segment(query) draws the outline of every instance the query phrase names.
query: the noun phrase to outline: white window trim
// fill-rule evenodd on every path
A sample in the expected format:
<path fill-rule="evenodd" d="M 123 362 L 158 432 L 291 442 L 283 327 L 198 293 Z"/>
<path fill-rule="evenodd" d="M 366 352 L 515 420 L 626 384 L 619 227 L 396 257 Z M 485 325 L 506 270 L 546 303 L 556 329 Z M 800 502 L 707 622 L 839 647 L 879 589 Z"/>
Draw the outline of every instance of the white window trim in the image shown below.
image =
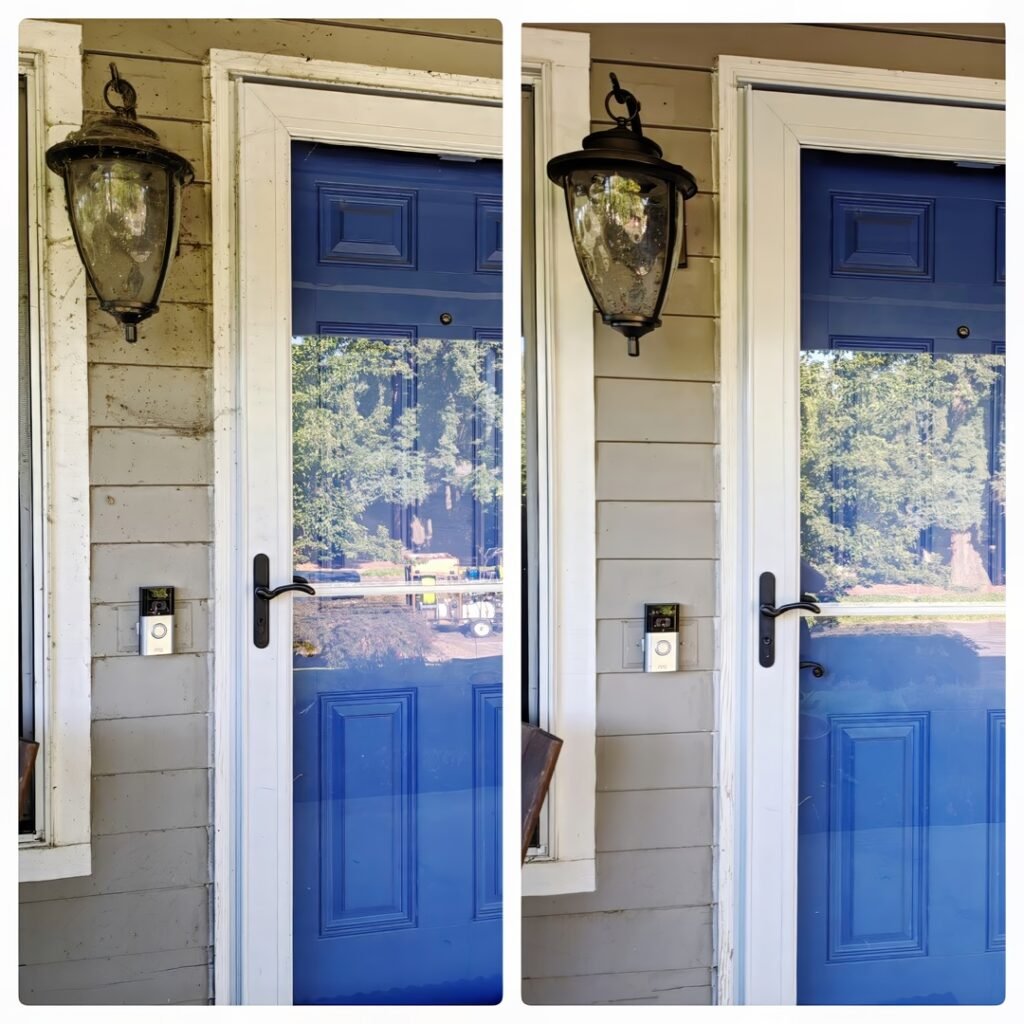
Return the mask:
<path fill-rule="evenodd" d="M 722 56 L 717 66 L 721 215 L 721 664 L 719 689 L 717 926 L 718 1004 L 792 1004 L 796 995 L 796 788 L 795 694 L 796 619 L 781 627 L 778 664 L 769 671 L 756 667 L 753 604 L 755 573 L 772 566 L 753 565 L 754 546 L 765 529 L 773 529 L 778 540 L 783 524 L 768 522 L 761 506 L 755 518 L 750 466 L 754 435 L 765 427 L 750 413 L 753 339 L 799 334 L 799 149 L 803 146 L 919 156 L 932 155 L 1001 160 L 989 142 L 956 134 L 940 112 L 920 102 L 999 109 L 1006 99 L 1003 81 Z M 875 113 L 867 119 L 853 115 L 858 101 L 838 99 L 836 94 L 886 100 L 915 99 L 913 128 Z M 782 593 L 797 593 L 798 536 L 787 536 L 789 558 L 779 554 L 776 569 Z M 777 482 L 796 502 L 795 462 L 783 473 L 790 438 L 778 442 Z M 755 89 L 763 105 L 755 132 L 750 113 Z M 768 702 L 791 713 L 785 721 L 772 721 Z M 801 91 L 768 93 L 773 87 Z M 807 100 L 817 101 L 809 115 Z"/>
<path fill-rule="evenodd" d="M 28 78 L 30 93 L 28 122 L 30 303 L 32 345 L 39 358 L 40 480 L 43 536 L 35 541 L 41 545 L 41 620 L 36 623 L 42 643 L 41 684 L 37 683 L 36 717 L 40 725 L 40 752 L 36 763 L 39 833 L 19 841 L 19 877 L 22 882 L 85 875 L 91 872 L 90 828 L 91 746 L 91 663 L 89 553 L 88 400 L 85 275 L 72 235 L 61 182 L 45 166 L 44 151 L 81 125 L 82 106 L 81 26 L 25 20 L 19 26 L 19 66 Z"/>
<path fill-rule="evenodd" d="M 500 80 L 213 49 L 207 67 L 213 190 L 214 283 L 214 481 L 215 778 L 214 783 L 214 891 L 215 987 L 217 1003 L 290 1003 L 292 999 L 292 837 L 291 658 L 265 664 L 275 650 L 290 650 L 290 620 L 277 614 L 270 649 L 258 660 L 251 657 L 251 545 L 270 554 L 272 565 L 291 565 L 290 533 L 252 522 L 246 510 L 245 450 L 270 450 L 274 437 L 244 416 L 245 360 L 267 357 L 282 380 L 290 373 L 274 330 L 291 331 L 290 223 L 275 215 L 289 191 L 291 138 L 309 138 L 391 149 L 501 157 L 500 119 L 492 116 L 502 97 Z M 425 123 L 383 108 L 382 98 L 457 99 L 464 104 Z M 268 480 L 275 493 L 291 495 L 290 450 L 282 433 Z M 363 92 L 345 120 L 317 101 L 317 93 L 330 88 Z M 505 773 L 517 749 L 518 725 L 506 724 Z M 289 390 L 278 386 L 279 420 L 288 421 Z M 246 245 L 246 238 L 273 235 L 273 244 Z M 306 89 L 267 89 L 271 84 L 302 86 Z"/>
<path fill-rule="evenodd" d="M 565 220 L 564 197 L 547 179 L 546 164 L 553 155 L 579 148 L 582 137 L 590 132 L 590 41 L 589 34 L 525 28 L 522 37 L 523 81 L 533 86 L 535 106 L 535 216 L 538 373 L 541 396 L 539 415 L 545 419 L 547 448 L 541 461 L 542 474 L 539 501 L 547 513 L 547 534 L 541 550 L 540 645 L 541 725 L 564 741 L 548 795 L 546 849 L 523 866 L 522 891 L 524 896 L 590 891 L 595 889 L 596 715 L 596 617 L 595 436 L 593 303 L 582 277 Z"/>

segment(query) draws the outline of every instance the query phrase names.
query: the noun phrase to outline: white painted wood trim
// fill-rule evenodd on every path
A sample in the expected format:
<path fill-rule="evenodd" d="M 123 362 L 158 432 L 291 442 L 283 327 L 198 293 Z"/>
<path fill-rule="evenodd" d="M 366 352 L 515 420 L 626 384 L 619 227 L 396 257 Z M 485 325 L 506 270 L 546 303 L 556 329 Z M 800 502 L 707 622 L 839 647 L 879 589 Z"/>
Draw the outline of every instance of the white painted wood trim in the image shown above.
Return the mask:
<path fill-rule="evenodd" d="M 754 664 L 755 547 L 772 553 L 757 556 L 756 571 L 775 570 L 781 593 L 796 592 L 799 539 L 794 505 L 798 489 L 796 363 L 799 346 L 799 151 L 803 146 L 926 157 L 1003 160 L 1002 115 L 1003 82 L 722 56 L 717 77 L 721 210 L 721 663 L 718 705 L 719 751 L 717 1001 L 721 1003 L 791 1003 L 795 1001 L 796 817 L 796 620 L 781 625 L 776 668 L 764 671 Z M 760 422 L 752 382 L 769 380 L 777 392 L 767 409 L 779 428 Z M 753 454 L 754 440 L 776 452 L 770 487 L 758 487 L 752 467 L 764 478 L 763 454 Z M 774 512 L 764 505 L 770 495 L 785 495 Z M 768 92 L 782 86 L 804 88 L 808 93 Z M 767 348 L 778 354 L 764 364 Z M 918 103 L 891 102 L 893 95 Z M 848 99 L 851 93 L 876 99 Z M 763 538 L 774 529 L 770 547 Z M 858 614 L 843 604 L 843 614 Z"/>
<path fill-rule="evenodd" d="M 720 131 L 727 127 L 727 117 L 735 114 L 735 102 L 726 100 L 727 93 L 735 97 L 737 90 L 745 86 L 767 89 L 801 90 L 817 94 L 836 94 L 887 99 L 910 99 L 949 105 L 1002 107 L 1005 102 L 1005 81 L 999 80 L 830 64 L 810 63 L 723 55 L 717 59 L 718 94 L 720 115 Z"/>
<path fill-rule="evenodd" d="M 318 60 L 307 60 L 301 57 L 270 54 L 261 54 L 223 49 L 210 49 L 209 64 L 215 76 L 248 81 L 294 85 L 298 83 L 343 91 L 363 91 L 393 96 L 402 94 L 443 99 L 468 99 L 477 103 L 491 102 L 498 106 L 502 99 L 502 85 L 500 80 L 474 76 Z M 457 113 L 452 113 L 453 122 L 458 120 Z"/>
<path fill-rule="evenodd" d="M 91 875 L 91 842 L 66 845 L 31 847 L 20 849 L 19 872 L 19 882 L 32 882 Z"/>
<path fill-rule="evenodd" d="M 227 1005 L 238 1003 L 240 984 L 237 810 L 239 781 L 237 766 L 241 672 L 237 670 L 241 657 L 240 614 L 245 598 L 238 543 L 245 526 L 236 435 L 239 397 L 236 334 L 237 315 L 236 158 L 238 133 L 236 88 L 230 76 L 231 64 L 212 51 L 204 69 L 204 96 L 210 123 L 210 148 L 213 260 L 213 422 L 214 444 L 213 485 L 213 595 L 212 623 L 213 725 L 213 901 L 214 995 L 216 1004 Z"/>
<path fill-rule="evenodd" d="M 38 626 L 45 638 L 41 716 L 42 742 L 37 770 L 42 772 L 45 788 L 40 839 L 19 849 L 19 873 L 22 881 L 90 874 L 91 810 L 91 624 L 89 555 L 89 444 L 85 274 L 72 235 L 60 179 L 45 167 L 45 150 L 82 124 L 81 26 L 26 20 L 19 25 L 20 64 L 28 71 L 33 89 L 29 123 L 30 248 L 35 271 L 30 304 L 33 336 L 40 353 L 44 530 L 42 619 Z"/>
<path fill-rule="evenodd" d="M 291 459 L 289 434 L 275 425 L 290 422 L 289 351 L 280 338 L 290 336 L 291 298 L 290 237 L 290 148 L 293 138 L 414 151 L 501 157 L 500 82 L 486 79 L 211 50 L 207 73 L 213 190 L 214 295 L 215 525 L 214 607 L 215 639 L 215 889 L 216 997 L 220 1003 L 291 1003 L 291 852 L 292 835 L 291 662 L 273 653 L 291 650 L 290 616 L 275 615 L 270 648 L 258 652 L 251 646 L 251 556 L 258 551 L 269 553 L 273 572 L 291 571 Z M 250 515 L 248 494 L 281 495 L 277 504 L 259 517 Z M 249 418 L 245 409 L 254 400 L 274 415 Z M 337 103 L 338 90 L 358 91 L 358 102 Z"/>
<path fill-rule="evenodd" d="M 523 79 L 535 87 L 535 208 L 538 382 L 547 398 L 542 413 L 548 447 L 544 454 L 539 499 L 549 518 L 539 560 L 545 574 L 541 580 L 541 725 L 565 741 L 547 798 L 546 853 L 527 862 L 522 873 L 523 896 L 588 891 L 595 889 L 596 715 L 596 511 L 593 346 L 593 303 L 580 273 L 567 224 L 562 193 L 549 182 L 545 169 L 549 157 L 578 147 L 590 128 L 589 95 L 589 34 L 523 28 Z"/>

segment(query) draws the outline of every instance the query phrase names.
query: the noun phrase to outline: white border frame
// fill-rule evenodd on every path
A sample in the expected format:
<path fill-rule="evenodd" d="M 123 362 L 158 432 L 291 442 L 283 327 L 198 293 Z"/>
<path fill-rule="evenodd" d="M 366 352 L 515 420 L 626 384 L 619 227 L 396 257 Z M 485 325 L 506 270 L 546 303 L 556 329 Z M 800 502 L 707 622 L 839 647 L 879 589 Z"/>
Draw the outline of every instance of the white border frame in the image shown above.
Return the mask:
<path fill-rule="evenodd" d="M 795 355 L 799 348 L 799 156 L 801 147 L 1002 161 L 1002 148 L 971 127 L 986 108 L 999 112 L 1005 99 L 1002 81 L 722 56 L 717 71 L 721 212 L 721 660 L 718 711 L 719 738 L 718 923 L 718 1003 L 793 1004 L 796 996 L 796 738 L 797 622 L 780 622 L 777 666 L 766 671 L 755 664 L 755 572 L 774 569 L 782 595 L 796 594 L 799 541 L 795 511 L 798 481 Z M 753 516 L 753 437 L 779 453 L 771 468 L 758 464 L 758 476 L 769 476 L 784 499 L 768 512 L 762 500 Z M 757 406 L 752 381 L 775 378 L 776 389 L 768 416 Z M 752 562 L 770 534 L 774 537 L 773 558 Z M 761 436 L 775 422 L 773 437 Z"/>
<path fill-rule="evenodd" d="M 287 434 L 274 437 L 275 425 L 246 420 L 241 401 L 253 383 L 249 368 L 262 357 L 275 368 L 270 376 L 263 368 L 257 387 L 271 390 L 263 402 L 277 407 L 277 422 L 288 422 L 289 389 L 284 386 L 289 377 L 288 350 L 277 342 L 290 334 L 291 292 L 289 197 L 291 139 L 302 138 L 399 150 L 501 157 L 500 80 L 213 49 L 207 64 L 213 192 L 214 291 L 215 562 L 214 566 L 215 808 L 214 886 L 215 990 L 217 1003 L 288 1003 L 292 1002 L 291 893 L 292 795 L 290 661 L 274 657 L 273 650 L 290 649 L 290 617 L 277 614 L 270 649 L 254 654 L 251 642 L 251 554 L 266 550 L 277 567 L 291 565 L 290 534 L 280 523 L 281 509 L 259 522 L 248 517 L 246 496 L 259 484 L 265 493 L 290 493 L 291 468 Z M 460 103 L 434 126 L 398 113 L 408 100 L 424 111 L 446 102 Z M 325 103 L 325 91 L 360 92 L 359 104 L 350 104 L 339 117 L 337 105 Z M 256 468 L 262 480 L 247 479 L 247 450 L 267 453 Z"/>
<path fill-rule="evenodd" d="M 19 67 L 28 74 L 31 92 L 28 128 L 31 285 L 30 301 L 33 348 L 38 352 L 42 459 L 40 506 L 43 510 L 41 619 L 36 626 L 45 639 L 37 715 L 42 721 L 40 758 L 36 769 L 42 776 L 42 827 L 37 837 L 26 837 L 19 845 L 19 877 L 22 882 L 86 875 L 91 872 L 91 639 L 89 527 L 89 447 L 86 294 L 84 270 L 73 239 L 65 205 L 63 184 L 45 166 L 45 150 L 81 126 L 82 104 L 81 26 L 26 20 L 19 25 Z"/>
<path fill-rule="evenodd" d="M 596 503 L 593 303 L 582 278 L 565 220 L 564 198 L 547 178 L 546 165 L 551 156 L 577 148 L 590 129 L 589 93 L 590 37 L 585 33 L 523 28 L 522 33 L 522 80 L 535 86 L 535 207 L 538 385 L 547 402 L 541 413 L 549 446 L 542 460 L 539 501 L 547 511 L 547 536 L 542 545 L 540 681 L 542 725 L 565 741 L 548 793 L 546 849 L 525 864 L 522 879 L 524 897 L 595 890 L 596 718 Z"/>

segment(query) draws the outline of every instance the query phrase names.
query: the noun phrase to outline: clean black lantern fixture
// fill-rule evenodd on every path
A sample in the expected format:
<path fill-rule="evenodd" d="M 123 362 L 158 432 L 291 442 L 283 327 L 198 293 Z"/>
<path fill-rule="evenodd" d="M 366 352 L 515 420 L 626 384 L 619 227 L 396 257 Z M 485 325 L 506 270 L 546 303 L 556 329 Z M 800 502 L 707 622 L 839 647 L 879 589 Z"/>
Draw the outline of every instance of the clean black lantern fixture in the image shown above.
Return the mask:
<path fill-rule="evenodd" d="M 136 92 L 111 63 L 111 79 L 104 89 L 104 100 L 114 113 L 95 117 L 45 153 L 48 167 L 63 178 L 73 235 L 89 279 L 102 307 L 123 325 L 127 342 L 137 341 L 137 324 L 157 311 L 160 294 L 177 245 L 183 188 L 192 182 L 195 172 L 188 161 L 161 145 L 156 133 L 136 120 Z M 120 95 L 123 105 L 117 107 L 110 99 L 111 89 Z"/>
<path fill-rule="evenodd" d="M 662 159 L 662 148 L 642 134 L 639 103 L 631 93 L 621 88 L 614 73 L 610 75 L 612 86 L 604 105 L 617 126 L 591 134 L 582 140 L 582 150 L 553 157 L 546 166 L 549 178 L 564 189 L 576 255 L 593 298 L 605 323 L 627 336 L 630 356 L 639 355 L 639 338 L 662 324 L 659 318 L 673 267 L 678 263 L 685 234 L 684 201 L 697 193 L 696 180 L 685 168 Z M 626 116 L 613 116 L 610 105 L 612 99 L 626 107 Z"/>

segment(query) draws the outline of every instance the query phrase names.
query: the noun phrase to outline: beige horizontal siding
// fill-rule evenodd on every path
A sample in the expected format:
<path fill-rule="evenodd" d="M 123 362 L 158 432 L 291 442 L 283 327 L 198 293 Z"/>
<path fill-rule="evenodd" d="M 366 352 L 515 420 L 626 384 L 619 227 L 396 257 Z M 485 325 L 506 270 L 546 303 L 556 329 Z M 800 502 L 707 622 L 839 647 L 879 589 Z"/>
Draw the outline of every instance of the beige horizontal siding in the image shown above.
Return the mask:
<path fill-rule="evenodd" d="M 88 1004 L 135 1005 L 146 1003 L 176 1004 L 184 1001 L 181 996 L 192 996 L 204 1002 L 210 987 L 211 947 L 196 947 L 148 953 L 134 953 L 96 959 L 60 961 L 37 965 L 26 965 L 21 968 L 21 997 L 23 1002 L 53 1005 L 79 1006 Z"/>
<path fill-rule="evenodd" d="M 125 343 L 123 330 L 113 319 L 100 311 L 96 300 L 89 299 L 88 335 L 90 363 L 97 364 L 176 366 L 205 369 L 212 365 L 212 322 L 211 307 L 204 303 L 162 303 L 158 314 L 140 326 L 138 342 L 130 346 Z M 177 265 L 172 263 L 172 273 Z"/>
<path fill-rule="evenodd" d="M 578 966 L 579 951 L 585 950 L 593 974 L 641 971 L 660 971 L 710 967 L 712 954 L 710 906 L 626 910 L 609 913 L 550 915 L 529 918 L 529 935 L 524 942 L 522 959 L 525 978 L 535 978 L 570 975 Z"/>
<path fill-rule="evenodd" d="M 716 58 L 722 54 L 896 69 L 991 78 L 1005 78 L 1003 39 L 950 38 L 922 24 L 902 33 L 882 32 L 870 28 L 845 25 L 807 25 L 774 23 L 630 24 L 560 24 L 549 27 L 590 33 L 592 62 L 599 63 L 623 63 L 711 71 Z M 629 89 L 628 78 L 621 83 Z"/>
<path fill-rule="evenodd" d="M 646 972 L 622 972 L 592 976 L 528 979 L 523 984 L 522 993 L 523 1001 L 530 1005 L 547 1005 L 554 1004 L 575 1006 L 600 1004 L 631 1005 L 707 1005 L 711 1003 L 710 968 L 676 971 Z"/>
<path fill-rule="evenodd" d="M 597 811 L 596 844 L 599 855 L 603 852 L 657 848 L 712 847 L 713 792 L 711 788 L 692 787 L 661 790 L 601 792 L 597 794 L 596 807 Z M 586 962 L 586 951 L 583 947 L 584 960 L 576 965 L 577 972 Z M 531 904 L 544 902 L 530 899 Z"/>
<path fill-rule="evenodd" d="M 165 64 L 201 64 L 211 47 L 402 68 L 442 71 L 455 74 L 501 77 L 500 23 L 490 20 L 489 28 L 472 35 L 452 21 L 456 30 L 450 35 L 444 32 L 445 20 L 415 22 L 413 31 L 391 31 L 396 22 L 342 22 L 289 19 L 153 19 L 142 20 L 88 19 L 79 22 L 83 27 L 83 48 L 91 54 L 116 57 L 120 69 L 122 59 L 132 59 L 141 54 Z"/>
<path fill-rule="evenodd" d="M 598 676 L 598 707 L 597 736 L 636 736 L 653 733 L 679 733 L 691 731 L 711 731 L 714 727 L 713 678 L 710 672 L 683 672 L 649 674 L 633 673 L 605 673 Z"/>
<path fill-rule="evenodd" d="M 208 654 L 177 654 L 150 659 L 143 664 L 133 657 L 94 657 L 92 671 L 93 721 L 153 716 L 206 714 L 210 709 L 210 658 Z"/>

